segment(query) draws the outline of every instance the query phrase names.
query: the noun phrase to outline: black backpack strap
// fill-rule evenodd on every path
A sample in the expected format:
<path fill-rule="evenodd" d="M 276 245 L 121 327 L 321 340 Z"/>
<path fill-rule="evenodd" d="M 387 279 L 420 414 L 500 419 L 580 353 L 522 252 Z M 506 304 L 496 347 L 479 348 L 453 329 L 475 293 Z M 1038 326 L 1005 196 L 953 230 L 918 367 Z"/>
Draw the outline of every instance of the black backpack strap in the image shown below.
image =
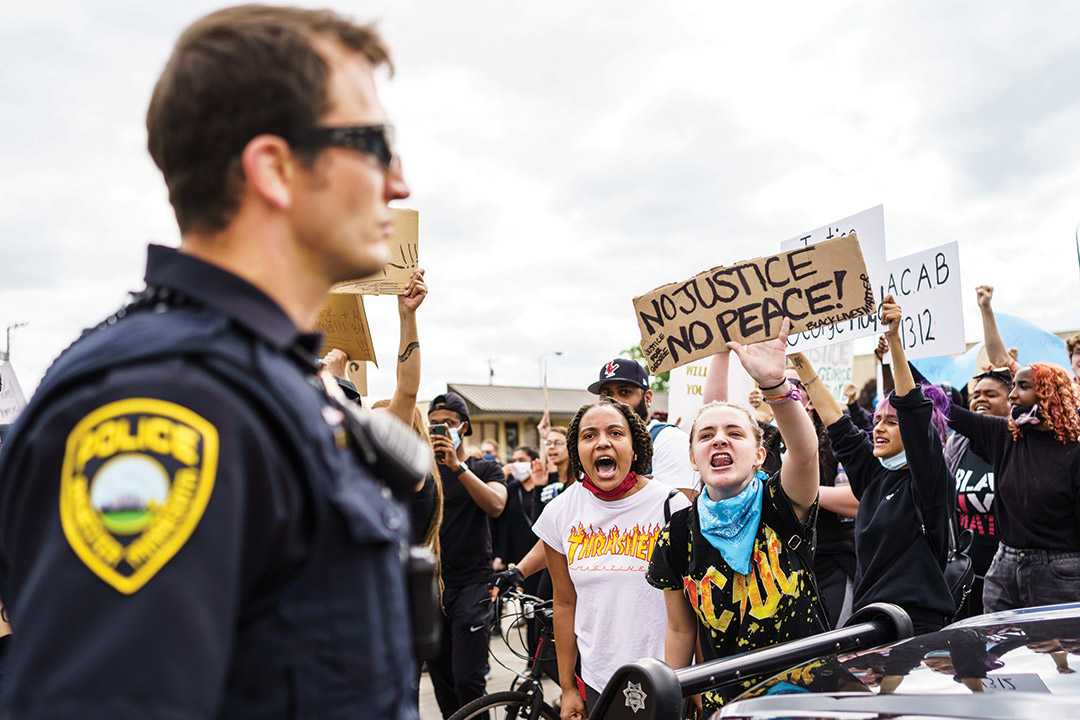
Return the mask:
<path fill-rule="evenodd" d="M 672 488 L 669 492 L 664 504 L 664 512 L 665 526 L 670 522 L 671 514 L 670 504 L 672 499 L 681 492 L 677 488 Z"/>
<path fill-rule="evenodd" d="M 791 519 L 795 519 L 794 510 L 792 507 L 789 518 L 789 513 L 781 512 L 777 513 L 783 526 L 780 530 L 782 536 L 787 535 L 786 543 L 796 554 L 799 558 L 815 596 L 818 618 L 823 630 L 830 630 L 828 613 L 824 605 L 821 592 L 816 581 L 814 557 L 811 548 L 813 540 L 807 541 L 804 537 L 804 528 L 791 523 Z M 816 525 L 811 531 L 811 539 L 816 535 Z M 790 504 L 790 500 L 784 494 L 784 501 Z"/>

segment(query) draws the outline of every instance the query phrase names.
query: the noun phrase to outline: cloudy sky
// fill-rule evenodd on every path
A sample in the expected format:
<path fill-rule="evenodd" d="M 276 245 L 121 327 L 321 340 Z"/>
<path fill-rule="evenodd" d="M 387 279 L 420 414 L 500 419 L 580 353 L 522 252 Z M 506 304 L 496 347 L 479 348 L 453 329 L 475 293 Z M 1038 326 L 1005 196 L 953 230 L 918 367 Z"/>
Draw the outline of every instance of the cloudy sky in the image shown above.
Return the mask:
<path fill-rule="evenodd" d="M 996 307 L 1056 331 L 1080 327 L 1080 278 L 1074 234 L 1080 219 L 1080 5 L 1073 2 L 1016 3 L 846 2 L 741 4 L 696 2 L 449 2 L 336 2 L 336 8 L 360 20 L 377 20 L 394 53 L 398 74 L 380 89 L 396 124 L 412 197 L 403 203 L 420 211 L 422 261 L 432 291 L 420 314 L 425 398 L 456 382 L 487 382 L 490 358 L 496 384 L 537 384 L 541 354 L 563 351 L 548 361 L 551 385 L 578 388 L 594 379 L 599 365 L 639 339 L 630 298 L 713 266 L 775 252 L 781 240 L 882 203 L 890 257 L 958 240 L 964 285 L 994 284 Z M 12 337 L 13 364 L 28 395 L 57 353 L 141 286 L 146 243 L 179 244 L 162 180 L 145 151 L 144 113 L 151 89 L 179 30 L 218 2 L 151 3 L 128 0 L 5 3 L 0 45 L 0 325 L 29 322 Z M 393 298 L 371 298 L 367 304 L 381 366 L 370 375 L 372 396 L 391 393 L 398 322 Z M 968 339 L 980 334 L 973 289 L 964 296 Z"/>

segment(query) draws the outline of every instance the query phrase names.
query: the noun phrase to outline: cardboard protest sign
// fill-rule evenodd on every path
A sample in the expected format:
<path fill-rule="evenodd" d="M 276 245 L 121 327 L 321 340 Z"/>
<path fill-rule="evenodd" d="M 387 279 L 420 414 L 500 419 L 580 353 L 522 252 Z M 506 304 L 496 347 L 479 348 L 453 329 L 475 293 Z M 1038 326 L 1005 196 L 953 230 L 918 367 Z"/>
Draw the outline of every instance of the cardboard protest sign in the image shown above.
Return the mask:
<path fill-rule="evenodd" d="M 846 407 L 846 401 L 843 395 L 843 388 L 853 382 L 854 356 L 854 342 L 845 342 L 836 345 L 811 349 L 806 354 L 821 381 L 841 407 Z"/>
<path fill-rule="evenodd" d="M 826 240 L 851 234 L 857 234 L 868 276 L 875 291 L 886 282 L 887 266 L 884 228 L 883 207 L 880 205 L 781 242 L 781 250 L 791 250 Z M 868 315 L 848 321 L 791 334 L 788 340 L 789 352 L 802 351 L 875 334 L 875 330 L 867 325 Z"/>
<path fill-rule="evenodd" d="M 392 235 L 387 244 L 388 254 L 388 262 L 382 271 L 371 276 L 335 285 L 332 292 L 343 293 L 377 295 L 381 294 L 402 295 L 413 272 L 418 268 L 418 211 L 409 209 L 393 208 L 393 228 Z"/>
<path fill-rule="evenodd" d="M 314 327 L 325 335 L 320 357 L 333 348 L 338 348 L 346 352 L 351 361 L 372 361 L 377 363 L 362 297 L 361 295 L 345 293 L 331 293 L 319 314 Z"/>
<path fill-rule="evenodd" d="M 13 423 L 26 405 L 26 401 L 10 361 L 0 362 L 0 426 Z"/>
<path fill-rule="evenodd" d="M 899 334 L 908 360 L 964 353 L 966 348 L 962 308 L 962 290 L 958 249 L 956 241 L 889 261 L 887 278 L 879 289 L 880 295 L 891 294 L 904 311 Z M 873 324 L 877 333 L 885 333 L 885 327 L 880 325 L 875 316 Z M 888 363 L 890 358 L 887 353 L 883 360 Z"/>
<path fill-rule="evenodd" d="M 352 382 L 361 396 L 368 396 L 366 361 L 360 361 L 350 360 L 347 365 L 347 379 Z"/>
<path fill-rule="evenodd" d="M 852 234 L 771 256 L 753 259 L 731 266 L 714 268 L 683 282 L 668 284 L 632 300 L 642 337 L 641 346 L 653 374 L 662 372 L 727 349 L 725 342 L 756 343 L 778 336 L 783 317 L 791 317 L 793 332 L 821 327 L 872 313 L 876 308 L 871 284 L 862 257 L 857 236 Z"/>

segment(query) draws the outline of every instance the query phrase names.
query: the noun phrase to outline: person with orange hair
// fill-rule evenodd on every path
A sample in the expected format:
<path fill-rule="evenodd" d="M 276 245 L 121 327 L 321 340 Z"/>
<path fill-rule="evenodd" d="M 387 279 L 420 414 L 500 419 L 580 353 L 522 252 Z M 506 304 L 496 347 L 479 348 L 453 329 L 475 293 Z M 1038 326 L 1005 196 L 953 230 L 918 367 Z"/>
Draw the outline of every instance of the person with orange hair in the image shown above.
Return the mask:
<path fill-rule="evenodd" d="M 1080 601 L 1080 441 L 1080 393 L 1066 370 L 1051 363 L 1033 363 L 1018 370 L 1009 397 L 1012 416 L 1005 418 L 972 412 L 953 406 L 948 424 L 955 430 L 970 439 L 970 448 L 994 467 L 997 485 L 994 510 L 1001 545 L 986 575 L 983 596 L 984 610 L 990 612 L 1055 603 Z"/>

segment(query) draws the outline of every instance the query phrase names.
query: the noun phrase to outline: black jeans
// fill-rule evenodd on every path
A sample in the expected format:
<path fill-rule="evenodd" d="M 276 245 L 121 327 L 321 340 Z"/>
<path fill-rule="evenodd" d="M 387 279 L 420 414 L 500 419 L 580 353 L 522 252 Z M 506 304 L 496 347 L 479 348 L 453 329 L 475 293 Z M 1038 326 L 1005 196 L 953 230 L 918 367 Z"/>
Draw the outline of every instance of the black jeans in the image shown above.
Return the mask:
<path fill-rule="evenodd" d="M 983 605 L 986 613 L 1036 606 L 1080 601 L 1080 552 L 1021 549 L 1010 548 L 1002 543 L 986 575 L 983 592 Z"/>
<path fill-rule="evenodd" d="M 442 717 L 447 718 L 467 703 L 484 695 L 486 691 L 485 670 L 493 605 L 490 601 L 489 585 L 485 582 L 456 588 L 446 587 L 443 594 L 444 617 L 441 648 L 437 657 L 428 662 L 429 673 Z"/>

